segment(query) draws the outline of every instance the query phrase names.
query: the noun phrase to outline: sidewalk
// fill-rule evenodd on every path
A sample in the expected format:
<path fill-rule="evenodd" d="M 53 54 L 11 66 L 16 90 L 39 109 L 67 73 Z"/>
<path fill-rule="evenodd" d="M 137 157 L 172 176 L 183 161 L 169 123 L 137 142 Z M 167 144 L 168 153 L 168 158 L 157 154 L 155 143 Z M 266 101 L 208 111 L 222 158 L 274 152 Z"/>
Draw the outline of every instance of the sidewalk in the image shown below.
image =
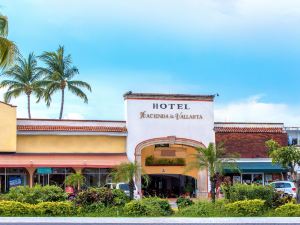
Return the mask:
<path fill-rule="evenodd" d="M 259 218 L 201 218 L 178 218 L 174 217 L 154 218 L 107 218 L 75 217 L 0 217 L 0 223 L 16 223 L 20 224 L 33 223 L 41 224 L 46 223 L 50 223 L 63 224 L 61 223 L 70 224 L 83 223 L 87 224 L 104 223 L 115 223 L 119 224 L 132 223 L 138 223 L 153 224 L 157 223 L 162 224 L 162 223 L 169 224 L 189 224 L 193 223 L 202 224 L 212 223 L 223 224 L 227 223 L 244 224 L 255 224 L 259 223 L 278 224 L 284 223 L 285 224 L 300 224 L 300 218 L 273 218 L 269 217 Z"/>

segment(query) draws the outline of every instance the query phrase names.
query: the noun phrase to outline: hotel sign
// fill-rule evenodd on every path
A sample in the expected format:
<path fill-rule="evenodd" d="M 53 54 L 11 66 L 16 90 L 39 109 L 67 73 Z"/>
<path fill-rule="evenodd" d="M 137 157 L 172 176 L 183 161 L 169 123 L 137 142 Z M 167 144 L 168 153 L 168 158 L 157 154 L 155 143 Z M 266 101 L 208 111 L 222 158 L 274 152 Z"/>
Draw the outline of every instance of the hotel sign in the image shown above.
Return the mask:
<path fill-rule="evenodd" d="M 140 119 L 164 119 L 183 120 L 202 120 L 203 116 L 200 114 L 195 114 L 189 113 L 190 108 L 189 104 L 185 104 L 165 103 L 153 103 L 152 105 L 152 109 L 154 110 L 158 110 L 161 112 L 157 112 L 141 111 L 140 114 Z M 180 110 L 180 112 L 174 112 L 172 111 L 177 111 Z M 169 111 L 165 113 L 161 111 Z"/>

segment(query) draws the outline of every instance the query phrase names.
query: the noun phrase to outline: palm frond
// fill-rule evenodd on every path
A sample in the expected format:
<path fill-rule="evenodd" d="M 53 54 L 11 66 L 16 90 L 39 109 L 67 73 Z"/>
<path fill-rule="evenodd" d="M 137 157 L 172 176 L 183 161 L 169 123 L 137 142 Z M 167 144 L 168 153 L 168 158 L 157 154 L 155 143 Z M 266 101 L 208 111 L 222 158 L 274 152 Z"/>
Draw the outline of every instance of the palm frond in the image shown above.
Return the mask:
<path fill-rule="evenodd" d="M 12 65 L 19 53 L 18 49 L 14 42 L 11 41 L 4 37 L 0 37 L 0 67 L 6 68 L 11 65 Z"/>
<path fill-rule="evenodd" d="M 70 93 L 72 93 L 84 100 L 84 103 L 88 103 L 88 99 L 85 93 L 79 88 L 73 85 L 69 85 L 68 83 L 68 90 L 72 92 Z"/>
<path fill-rule="evenodd" d="M 92 91 L 91 87 L 87 82 L 76 80 L 71 80 L 73 81 L 68 81 L 68 85 L 79 87 L 82 87 L 88 89 L 90 91 Z"/>

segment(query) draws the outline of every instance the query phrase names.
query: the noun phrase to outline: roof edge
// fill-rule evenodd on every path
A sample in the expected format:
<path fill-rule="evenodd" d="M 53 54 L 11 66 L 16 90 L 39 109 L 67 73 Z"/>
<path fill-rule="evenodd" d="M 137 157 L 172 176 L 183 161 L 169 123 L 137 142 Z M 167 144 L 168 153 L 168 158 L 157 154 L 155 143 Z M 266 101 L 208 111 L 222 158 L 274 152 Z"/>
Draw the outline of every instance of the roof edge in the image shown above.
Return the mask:
<path fill-rule="evenodd" d="M 1 101 L 0 102 L 1 103 L 8 106 L 13 107 L 18 107 L 16 106 L 11 104 Z"/>
<path fill-rule="evenodd" d="M 115 122 L 126 123 L 126 121 L 124 120 L 86 120 L 80 119 L 82 120 L 70 119 L 54 119 L 38 118 L 34 118 L 30 119 L 26 118 L 17 118 L 17 120 L 21 120 L 34 121 L 63 121 L 69 122 L 67 121 L 74 122 Z"/>
<path fill-rule="evenodd" d="M 151 93 L 133 93 L 132 91 L 128 91 L 130 92 L 127 92 L 123 95 L 124 99 L 124 100 L 129 99 L 146 99 L 144 100 L 151 99 L 156 99 L 161 100 L 159 99 L 166 100 L 189 100 L 208 101 L 214 101 L 214 97 L 215 99 L 216 95 L 204 95 L 184 94 L 171 94 Z"/>

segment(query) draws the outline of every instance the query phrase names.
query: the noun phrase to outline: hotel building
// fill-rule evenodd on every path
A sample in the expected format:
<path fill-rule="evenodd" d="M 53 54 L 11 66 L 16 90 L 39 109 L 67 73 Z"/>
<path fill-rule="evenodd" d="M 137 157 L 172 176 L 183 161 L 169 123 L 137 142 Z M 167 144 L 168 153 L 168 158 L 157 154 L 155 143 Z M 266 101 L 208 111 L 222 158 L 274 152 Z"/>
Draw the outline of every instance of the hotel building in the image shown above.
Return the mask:
<path fill-rule="evenodd" d="M 207 196 L 210 184 L 207 169 L 199 170 L 195 169 L 187 171 L 186 166 L 192 161 L 197 147 L 206 147 L 210 143 L 223 143 L 228 152 L 240 154 L 237 162 L 240 172 L 227 171 L 233 182 L 254 183 L 264 184 L 276 180 L 286 179 L 287 171 L 278 165 L 273 165 L 267 155 L 265 141 L 273 139 L 284 145 L 288 145 L 288 136 L 282 123 L 223 123 L 214 121 L 214 95 L 189 95 L 149 94 L 128 92 L 124 95 L 125 111 L 125 121 L 29 119 L 16 119 L 16 107 L 11 105 L 0 102 L 0 192 L 6 192 L 10 188 L 18 185 L 55 184 L 63 187 L 65 178 L 70 173 L 82 173 L 86 178 L 86 186 L 101 186 L 111 181 L 109 170 L 123 162 L 136 161 L 142 166 L 144 172 L 150 176 L 151 182 L 148 187 L 144 187 L 140 177 L 136 177 L 136 183 L 139 190 L 146 194 L 164 195 L 168 197 L 175 197 L 188 191 L 198 196 Z"/>

